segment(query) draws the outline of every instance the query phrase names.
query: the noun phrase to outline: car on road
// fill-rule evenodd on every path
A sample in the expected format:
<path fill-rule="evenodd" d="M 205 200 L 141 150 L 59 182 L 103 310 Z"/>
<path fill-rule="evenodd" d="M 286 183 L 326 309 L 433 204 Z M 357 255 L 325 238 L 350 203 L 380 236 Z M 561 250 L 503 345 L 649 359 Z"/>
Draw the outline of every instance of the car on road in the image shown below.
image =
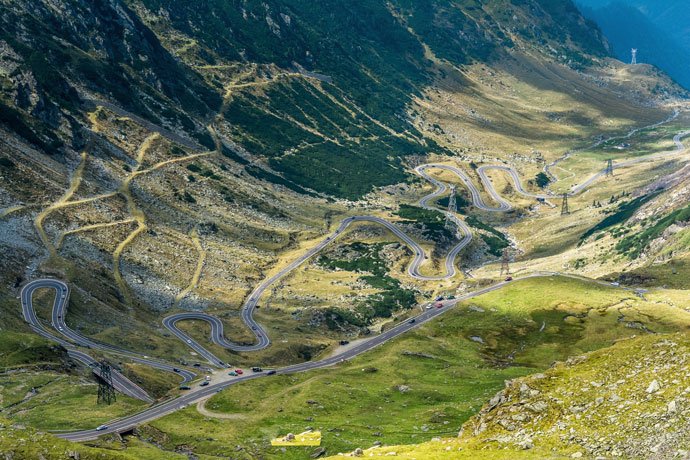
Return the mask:
<path fill-rule="evenodd" d="M 505 281 L 508 282 L 513 280 L 513 277 L 511 276 L 509 276 L 505 278 Z"/>
<path fill-rule="evenodd" d="M 174 373 L 175 372 L 178 372 L 179 374 L 180 370 L 179 368 L 173 368 Z"/>
<path fill-rule="evenodd" d="M 195 363 L 194 362 L 193 367 L 201 367 L 201 364 L 199 363 Z"/>
<path fill-rule="evenodd" d="M 620 283 L 618 282 L 611 282 L 611 284 L 610 282 L 611 286 L 618 287 L 620 286 Z"/>
<path fill-rule="evenodd" d="M 261 372 L 264 370 L 260 367 L 252 367 L 252 371 L 255 372 Z"/>
<path fill-rule="evenodd" d="M 236 369 L 235 371 L 238 375 L 242 375 L 243 374 L 243 370 L 241 369 Z"/>
<path fill-rule="evenodd" d="M 411 324 L 413 324 L 417 321 L 415 320 L 417 319 L 413 318 L 408 321 L 410 325 Z"/>
<path fill-rule="evenodd" d="M 269 370 L 266 375 L 272 375 L 276 374 L 276 371 L 274 370 Z"/>
<path fill-rule="evenodd" d="M 190 386 L 186 385 L 183 385 L 179 386 L 179 389 L 182 390 L 190 390 L 191 388 Z"/>
<path fill-rule="evenodd" d="M 106 430 L 108 429 L 108 425 L 99 425 L 96 429 L 96 431 L 101 431 Z"/>
<path fill-rule="evenodd" d="M 435 305 L 436 308 L 441 308 L 445 305 L 441 302 L 437 302 Z"/>
<path fill-rule="evenodd" d="M 208 386 L 210 382 L 208 381 L 204 381 L 200 383 L 200 385 L 201 387 Z"/>
<path fill-rule="evenodd" d="M 238 373 L 234 371 L 231 371 L 227 373 L 229 374 L 227 375 L 232 376 L 238 376 Z"/>

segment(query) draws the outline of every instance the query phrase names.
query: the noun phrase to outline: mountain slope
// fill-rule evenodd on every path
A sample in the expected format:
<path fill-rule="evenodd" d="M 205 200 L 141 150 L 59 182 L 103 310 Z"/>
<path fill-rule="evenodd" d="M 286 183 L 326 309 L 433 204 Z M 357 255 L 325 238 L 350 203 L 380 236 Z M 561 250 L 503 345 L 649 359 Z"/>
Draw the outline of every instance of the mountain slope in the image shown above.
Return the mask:
<path fill-rule="evenodd" d="M 631 48 L 638 48 L 638 62 L 648 63 L 658 66 L 686 88 L 690 87 L 690 74 L 687 69 L 690 68 L 690 29 L 682 18 L 687 14 L 687 4 L 681 1 L 673 2 L 653 2 L 641 0 L 616 1 L 605 4 L 598 2 L 593 3 L 580 0 L 585 15 L 596 23 L 603 31 L 611 44 L 614 55 L 624 61 L 629 61 Z"/>

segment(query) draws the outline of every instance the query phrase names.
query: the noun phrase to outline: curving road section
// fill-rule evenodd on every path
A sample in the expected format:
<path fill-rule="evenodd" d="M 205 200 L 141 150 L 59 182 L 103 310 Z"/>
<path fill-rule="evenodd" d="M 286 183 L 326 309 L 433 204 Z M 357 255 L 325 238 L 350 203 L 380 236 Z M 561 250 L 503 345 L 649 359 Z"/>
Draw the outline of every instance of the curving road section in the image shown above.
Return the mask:
<path fill-rule="evenodd" d="M 24 319 L 36 333 L 50 340 L 58 343 L 67 349 L 69 356 L 90 367 L 95 374 L 99 375 L 98 362 L 85 352 L 78 349 L 78 347 L 106 352 L 126 357 L 135 362 L 157 369 L 175 373 L 181 377 L 183 382 L 189 382 L 197 376 L 192 372 L 125 350 L 84 337 L 67 326 L 65 319 L 70 292 L 66 283 L 55 279 L 39 279 L 26 284 L 22 289 L 20 295 Z M 64 338 L 56 336 L 46 329 L 36 315 L 33 303 L 33 295 L 36 290 L 43 288 L 52 289 L 56 292 L 51 315 L 51 326 Z M 154 401 L 143 389 L 114 369 L 112 375 L 115 388 L 128 396 L 148 402 Z"/>
<path fill-rule="evenodd" d="M 210 323 L 212 342 L 224 348 L 236 351 L 258 351 L 270 345 L 270 341 L 264 329 L 253 317 L 259 301 L 267 289 L 329 245 L 354 223 L 367 222 L 381 224 L 411 248 L 414 256 L 406 271 L 411 277 L 421 280 L 440 280 L 454 277 L 457 271 L 455 261 L 460 251 L 472 241 L 472 234 L 469 228 L 457 215 L 445 211 L 446 216 L 457 225 L 459 242 L 448 254 L 445 261 L 446 274 L 438 277 L 429 277 L 421 274 L 420 269 L 428 259 L 422 247 L 393 223 L 375 216 L 355 216 L 344 219 L 333 233 L 256 287 L 241 308 L 241 318 L 254 334 L 256 340 L 250 345 L 231 342 L 225 338 L 222 320 L 206 313 L 188 312 L 171 315 L 163 319 L 164 326 L 180 339 L 215 366 L 226 367 L 226 364 L 177 327 L 178 321 L 199 320 Z M 71 356 L 93 368 L 96 361 L 84 352 L 76 349 L 75 345 L 118 354 L 159 369 L 177 372 L 187 381 L 194 378 L 194 374 L 125 350 L 91 340 L 78 334 L 66 325 L 65 319 L 69 290 L 66 284 L 58 280 L 42 279 L 27 284 L 22 290 L 21 295 L 24 318 L 35 332 L 64 346 Z M 464 171 L 451 165 L 429 164 L 416 168 L 417 173 L 437 188 L 418 203 L 425 209 L 434 209 L 433 203 L 448 190 L 448 185 L 427 174 L 430 169 L 448 170 L 457 176 L 470 192 L 474 206 L 485 211 L 504 212 L 511 210 L 513 206 L 499 195 L 487 174 L 491 169 L 506 172 L 511 178 L 517 192 L 525 197 L 545 199 L 554 196 L 530 193 L 523 187 L 518 172 L 510 166 L 498 165 L 486 165 L 478 168 L 478 174 L 484 188 L 498 206 L 490 206 L 483 201 L 479 191 Z M 205 398 L 229 386 L 268 375 L 266 372 L 259 372 L 192 389 L 189 393 L 153 406 L 139 413 L 110 422 L 106 429 L 58 434 L 63 438 L 75 441 L 88 441 L 107 433 L 124 432 Z M 448 308 L 426 309 L 412 321 L 406 321 L 336 356 L 277 369 L 276 374 L 291 374 L 334 365 L 368 351 L 444 313 Z M 56 292 L 51 325 L 69 341 L 55 336 L 45 329 L 36 316 L 32 303 L 32 293 L 39 288 L 53 288 Z M 117 390 L 140 399 L 152 401 L 145 391 L 115 371 L 112 376 Z M 447 306 L 503 288 L 510 281 L 504 281 L 443 303 Z M 604 174 L 602 170 L 571 190 L 571 194 L 579 193 Z M 625 167 L 668 154 L 668 152 L 615 164 L 616 168 Z M 584 279 L 579 276 L 544 272 L 520 277 L 515 280 L 558 275 Z M 676 151 L 685 149 L 681 138 L 690 135 L 690 131 L 674 136 Z"/>
<path fill-rule="evenodd" d="M 611 287 L 608 283 L 580 276 L 563 274 L 555 272 L 540 272 L 520 277 L 516 277 L 514 281 L 503 281 L 467 294 L 460 296 L 456 299 L 442 302 L 445 308 L 436 308 L 428 309 L 414 318 L 414 322 L 408 320 L 337 355 L 319 360 L 302 363 L 284 367 L 274 370 L 277 375 L 293 374 L 332 366 L 351 359 L 375 348 L 401 335 L 426 323 L 443 314 L 456 304 L 490 292 L 498 290 L 516 281 L 535 278 L 545 278 L 555 276 L 559 276 L 588 281 Z M 208 397 L 228 387 L 254 379 L 268 376 L 266 371 L 236 377 L 229 380 L 202 387 L 178 397 L 161 403 L 136 414 L 118 419 L 108 423 L 107 428 L 99 431 L 94 429 L 68 433 L 58 433 L 59 437 L 74 441 L 88 441 L 93 440 L 104 434 L 127 432 L 139 425 L 155 420 Z"/>
<path fill-rule="evenodd" d="M 396 225 L 384 219 L 373 216 L 355 216 L 346 218 L 332 234 L 256 287 L 243 306 L 240 314 L 242 319 L 256 337 L 255 344 L 248 345 L 235 343 L 225 339 L 223 324 L 218 317 L 199 312 L 187 312 L 170 315 L 163 320 L 164 327 L 215 366 L 225 367 L 226 363 L 205 348 L 183 331 L 176 326 L 179 321 L 190 320 L 198 320 L 208 322 L 211 327 L 211 341 L 219 346 L 230 350 L 244 352 L 261 350 L 270 345 L 270 340 L 262 327 L 254 318 L 254 313 L 260 299 L 267 290 L 280 279 L 293 271 L 333 242 L 349 228 L 354 223 L 366 222 L 375 223 L 385 227 L 406 244 L 413 251 L 413 259 L 408 267 L 407 272 L 413 278 L 426 281 L 447 279 L 456 276 L 455 260 L 460 251 L 472 241 L 472 234 L 464 222 L 452 215 L 453 220 L 458 224 L 459 230 L 462 234 L 462 239 L 448 254 L 445 261 L 446 274 L 438 277 L 425 276 L 420 273 L 420 268 L 428 259 L 423 248 Z"/>

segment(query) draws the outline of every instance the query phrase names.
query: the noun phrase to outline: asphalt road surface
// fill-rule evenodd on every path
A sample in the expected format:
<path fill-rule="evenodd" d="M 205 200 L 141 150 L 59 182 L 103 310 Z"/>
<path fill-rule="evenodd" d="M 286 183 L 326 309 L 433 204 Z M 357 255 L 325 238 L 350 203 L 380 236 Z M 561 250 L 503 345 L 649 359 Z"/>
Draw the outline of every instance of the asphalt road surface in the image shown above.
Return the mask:
<path fill-rule="evenodd" d="M 48 339 L 58 343 L 67 349 L 69 356 L 85 364 L 92 369 L 95 373 L 99 375 L 98 362 L 88 354 L 86 350 L 92 349 L 110 353 L 128 358 L 133 361 L 158 369 L 175 373 L 181 377 L 184 383 L 192 380 L 197 376 L 192 372 L 179 367 L 175 372 L 176 367 L 170 364 L 151 359 L 133 352 L 120 349 L 111 345 L 100 343 L 82 336 L 68 327 L 65 321 L 66 311 L 69 299 L 69 289 L 65 282 L 54 279 L 39 279 L 26 284 L 22 289 L 20 294 L 24 319 L 36 333 Z M 36 316 L 32 300 L 33 294 L 39 288 L 47 288 L 55 290 L 55 298 L 52 309 L 51 320 L 51 326 L 64 338 L 57 336 L 50 332 Z M 154 401 L 144 390 L 113 368 L 112 375 L 114 387 L 125 395 L 148 402 Z"/>
<path fill-rule="evenodd" d="M 297 268 L 334 241 L 351 225 L 358 222 L 371 222 L 385 227 L 411 248 L 414 256 L 406 271 L 411 277 L 422 280 L 444 280 L 456 275 L 455 261 L 460 251 L 472 241 L 472 234 L 469 228 L 456 214 L 443 211 L 456 224 L 459 242 L 448 254 L 445 261 L 446 274 L 436 277 L 421 275 L 420 268 L 428 259 L 422 247 L 395 224 L 375 216 L 357 216 L 345 218 L 333 233 L 256 287 L 241 309 L 241 318 L 256 337 L 253 344 L 238 344 L 227 340 L 224 335 L 223 324 L 219 318 L 203 313 L 189 312 L 176 314 L 166 317 L 163 323 L 174 335 L 215 366 L 226 367 L 225 363 L 190 337 L 176 326 L 179 321 L 190 320 L 207 321 L 211 326 L 211 339 L 213 343 L 230 350 L 247 352 L 264 349 L 270 345 L 270 340 L 261 325 L 256 322 L 253 315 L 263 294 L 277 281 Z M 64 282 L 52 279 L 42 279 L 29 282 L 20 292 L 24 317 L 35 332 L 64 346 L 72 357 L 94 369 L 96 361 L 80 348 L 93 349 L 126 357 L 140 363 L 179 374 L 185 382 L 194 379 L 194 373 L 150 358 L 84 337 L 68 327 L 65 321 L 69 290 Z M 268 377 L 265 371 L 228 379 L 203 387 L 197 387 L 181 396 L 157 404 L 139 413 L 110 422 L 104 430 L 91 430 L 57 434 L 63 438 L 76 441 L 92 440 L 103 434 L 126 431 L 203 399 L 229 386 L 257 378 Z M 493 212 L 507 212 L 513 206 L 503 199 L 495 189 L 486 172 L 492 169 L 506 171 L 512 178 L 516 191 L 526 197 L 546 199 L 553 195 L 533 194 L 525 190 L 515 169 L 502 165 L 486 165 L 477 169 L 483 186 L 498 206 L 490 206 L 483 202 L 480 192 L 463 170 L 448 165 L 430 164 L 416 168 L 416 172 L 435 186 L 436 190 L 420 200 L 420 206 L 429 209 L 434 208 L 433 203 L 448 190 L 448 186 L 426 173 L 430 169 L 444 169 L 457 175 L 470 192 L 473 204 L 480 209 Z M 277 369 L 276 374 L 290 374 L 331 366 L 364 353 L 442 314 L 458 302 L 500 289 L 511 281 L 503 281 L 452 300 L 443 302 L 443 307 L 427 309 L 416 317 L 358 344 L 336 356 Z M 62 337 L 55 336 L 47 330 L 35 314 L 31 295 L 39 288 L 53 288 L 56 294 L 52 312 L 51 325 Z M 146 392 L 115 370 L 113 377 L 115 389 L 132 397 L 152 402 Z M 579 193 L 604 174 L 602 170 L 571 190 L 571 194 Z M 662 153 L 615 164 L 616 169 L 670 154 Z M 678 151 L 686 148 L 681 141 L 690 131 L 676 135 L 673 140 Z M 518 279 L 555 276 L 560 274 L 548 272 L 531 274 Z M 559 275 L 582 279 L 586 278 L 573 275 Z"/>

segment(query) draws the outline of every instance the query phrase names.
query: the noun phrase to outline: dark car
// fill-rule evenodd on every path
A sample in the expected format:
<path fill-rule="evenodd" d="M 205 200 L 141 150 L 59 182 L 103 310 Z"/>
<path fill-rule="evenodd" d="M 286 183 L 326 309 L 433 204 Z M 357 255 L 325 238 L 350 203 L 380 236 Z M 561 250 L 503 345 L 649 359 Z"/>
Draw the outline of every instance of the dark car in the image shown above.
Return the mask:
<path fill-rule="evenodd" d="M 416 319 L 414 318 L 410 319 L 409 322 L 410 324 L 414 324 L 416 321 Z"/>
<path fill-rule="evenodd" d="M 176 372 L 180 372 L 180 369 L 178 368 L 173 368 L 173 371 Z"/>
<path fill-rule="evenodd" d="M 509 276 L 505 278 L 505 281 L 508 282 L 513 280 L 513 277 L 511 276 Z"/>
<path fill-rule="evenodd" d="M 255 372 L 262 372 L 262 368 L 260 367 L 252 367 L 252 371 Z"/>
<path fill-rule="evenodd" d="M 209 381 L 204 381 L 200 383 L 201 388 L 202 387 L 207 386 L 209 385 Z"/>
<path fill-rule="evenodd" d="M 190 390 L 191 388 L 192 387 L 185 385 L 183 385 L 178 388 L 181 390 Z"/>
<path fill-rule="evenodd" d="M 348 340 L 340 340 L 339 344 L 342 346 L 342 345 L 346 345 L 350 343 L 349 342 Z"/>
<path fill-rule="evenodd" d="M 276 374 L 276 371 L 275 370 L 271 370 L 269 371 L 268 371 L 266 375 L 272 375 Z"/>

